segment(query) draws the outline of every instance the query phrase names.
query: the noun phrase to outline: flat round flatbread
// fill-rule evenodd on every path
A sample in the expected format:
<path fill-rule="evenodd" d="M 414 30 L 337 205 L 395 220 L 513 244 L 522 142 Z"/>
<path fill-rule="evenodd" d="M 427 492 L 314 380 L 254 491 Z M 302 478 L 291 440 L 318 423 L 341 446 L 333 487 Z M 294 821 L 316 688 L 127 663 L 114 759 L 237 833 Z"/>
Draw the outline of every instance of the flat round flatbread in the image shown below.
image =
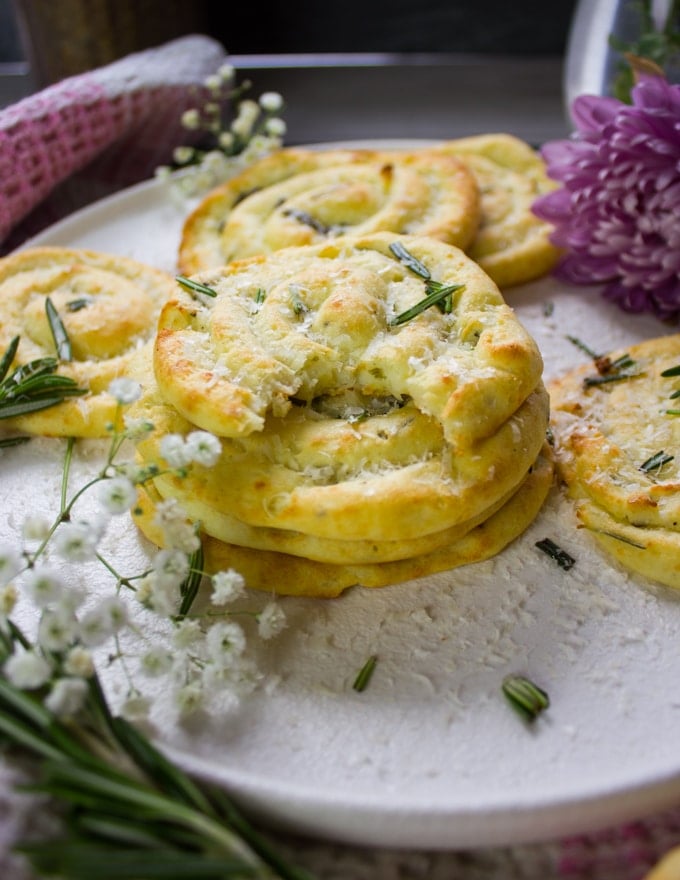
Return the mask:
<path fill-rule="evenodd" d="M 464 163 L 455 157 L 426 151 L 390 153 L 370 150 L 334 150 L 318 151 L 290 148 L 264 158 L 207 195 L 185 221 L 178 260 L 180 271 L 190 275 L 242 258 L 290 247 L 328 241 L 346 234 L 368 234 L 379 231 L 432 236 L 463 248 L 474 238 L 479 221 L 479 200 L 475 178 Z"/>
<path fill-rule="evenodd" d="M 542 157 L 525 142 L 509 134 L 495 133 L 457 139 L 445 142 L 437 148 L 443 153 L 457 157 L 465 162 L 476 178 L 480 195 L 481 214 L 479 230 L 466 250 L 502 289 L 538 278 L 550 271 L 558 261 L 560 251 L 550 242 L 552 227 L 532 213 L 532 204 L 539 196 L 552 190 L 557 184 L 548 177 Z"/>
<path fill-rule="evenodd" d="M 559 474 L 575 503 L 579 520 L 612 556 L 626 566 L 653 579 L 672 586 L 680 586 L 680 460 L 677 455 L 680 440 L 680 334 L 674 334 L 643 342 L 579 367 L 550 385 L 553 430 Z"/>
<path fill-rule="evenodd" d="M 499 553 L 525 530 L 536 517 L 552 485 L 553 470 L 549 452 L 544 449 L 517 490 L 499 510 L 460 539 L 437 551 L 398 561 L 371 565 L 334 565 L 277 552 L 251 549 L 225 543 L 205 535 L 203 541 L 206 571 L 210 573 L 231 568 L 241 572 L 250 588 L 285 595 L 334 598 L 353 585 L 378 588 L 424 577 L 461 566 L 483 561 Z M 161 545 L 162 538 L 154 519 L 155 504 L 159 499 L 152 489 L 141 493 L 133 516 L 142 533 L 154 543 Z"/>
<path fill-rule="evenodd" d="M 46 301 L 51 302 L 66 332 L 71 348 L 71 359 L 58 364 L 58 373 L 72 378 L 87 394 L 69 399 L 53 407 L 0 422 L 4 427 L 34 434 L 57 436 L 104 437 L 116 413 L 116 403 L 106 390 L 113 379 L 120 376 L 136 377 L 145 359 L 143 349 L 151 346 L 162 304 L 174 293 L 175 283 L 171 276 L 130 259 L 91 251 L 53 247 L 41 247 L 17 252 L 0 260 L 0 351 L 5 351 L 15 337 L 19 337 L 19 344 L 12 368 L 43 358 L 56 356 L 57 349 L 46 310 Z"/>
<path fill-rule="evenodd" d="M 161 311 L 154 355 L 154 370 L 162 396 L 191 422 L 222 437 L 243 437 L 263 429 L 267 416 L 284 417 L 296 401 L 310 404 L 354 391 L 364 399 L 412 400 L 417 410 L 440 424 L 447 442 L 461 451 L 494 434 L 536 389 L 542 373 L 541 353 L 488 276 L 459 249 L 428 237 L 379 233 L 367 237 L 346 236 L 332 243 L 286 249 L 205 272 L 192 279 L 209 288 L 213 296 L 180 289 Z M 440 304 L 424 309 L 423 302 L 432 291 L 439 291 Z M 419 313 L 407 320 L 409 309 Z"/>

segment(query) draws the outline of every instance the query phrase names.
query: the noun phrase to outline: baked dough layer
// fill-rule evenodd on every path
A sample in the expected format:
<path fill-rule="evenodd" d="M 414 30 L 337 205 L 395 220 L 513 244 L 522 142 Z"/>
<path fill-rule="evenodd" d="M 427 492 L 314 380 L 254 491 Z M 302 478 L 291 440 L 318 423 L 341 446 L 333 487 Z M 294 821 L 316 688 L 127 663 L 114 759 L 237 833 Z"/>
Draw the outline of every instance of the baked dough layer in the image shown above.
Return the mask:
<path fill-rule="evenodd" d="M 595 363 L 585 364 L 551 384 L 552 426 L 559 474 L 575 503 L 578 519 L 614 558 L 627 567 L 664 584 L 680 588 L 680 460 L 677 455 L 680 444 L 680 418 L 673 394 L 680 389 L 680 378 L 662 374 L 680 364 L 680 334 L 673 334 L 633 345 L 624 352 L 614 352 L 597 368 Z M 626 354 L 629 360 L 624 369 L 608 366 Z M 654 465 L 654 457 L 662 454 L 667 459 L 664 464 Z"/>
<path fill-rule="evenodd" d="M 461 538 L 438 550 L 394 562 L 359 565 L 335 565 L 274 551 L 258 550 L 226 543 L 205 535 L 203 541 L 206 571 L 211 572 L 232 568 L 242 573 L 251 588 L 286 595 L 332 598 L 355 585 L 374 588 L 383 587 L 423 577 L 487 559 L 498 553 L 521 534 L 536 517 L 552 485 L 553 469 L 549 452 L 545 448 L 515 492 L 499 509 Z M 154 543 L 161 545 L 162 537 L 154 521 L 154 509 L 159 497 L 151 487 L 149 492 L 141 492 L 134 518 L 142 533 Z"/>
<path fill-rule="evenodd" d="M 538 348 L 486 274 L 459 249 L 428 237 L 379 233 L 369 236 L 346 236 L 334 242 L 277 251 L 199 274 L 195 279 L 215 290 L 215 298 L 178 290 L 161 312 L 153 364 L 161 393 L 188 421 L 224 437 L 242 437 L 263 430 L 267 417 L 284 417 L 295 400 L 308 403 L 352 390 L 366 397 L 413 401 L 416 408 L 440 425 L 447 442 L 460 452 L 493 435 L 537 388 L 543 368 Z M 430 307 L 413 319 L 396 326 L 394 319 L 426 296 L 428 283 L 393 252 L 397 246 L 416 259 L 436 283 L 452 287 L 449 312 Z"/>
<path fill-rule="evenodd" d="M 14 367 L 40 358 L 56 356 L 56 348 L 46 314 L 46 299 L 51 300 L 65 328 L 72 350 L 72 360 L 59 364 L 58 372 L 74 379 L 80 387 L 90 389 L 86 396 L 69 399 L 54 407 L 1 422 L 4 426 L 24 432 L 51 436 L 104 437 L 116 413 L 116 403 L 106 390 L 113 379 L 120 376 L 137 377 L 146 364 L 145 347 L 149 349 L 155 335 L 158 316 L 162 305 L 174 292 L 175 285 L 171 276 L 130 259 L 83 249 L 40 247 L 17 252 L 0 260 L 0 350 L 4 351 L 14 337 L 19 336 L 20 341 Z"/>

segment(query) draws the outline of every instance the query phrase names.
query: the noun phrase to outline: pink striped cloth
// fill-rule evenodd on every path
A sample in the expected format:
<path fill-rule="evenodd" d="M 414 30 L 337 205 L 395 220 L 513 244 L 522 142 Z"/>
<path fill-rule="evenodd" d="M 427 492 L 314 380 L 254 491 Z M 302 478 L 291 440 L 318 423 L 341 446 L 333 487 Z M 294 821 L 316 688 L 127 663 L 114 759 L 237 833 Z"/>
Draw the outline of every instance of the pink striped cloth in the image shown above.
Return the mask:
<path fill-rule="evenodd" d="M 182 130 L 179 122 L 182 111 L 198 103 L 198 91 L 207 76 L 215 72 L 227 57 L 222 45 L 207 37 L 192 34 L 159 47 L 136 53 L 108 65 L 62 81 L 0 111 L 0 244 L 7 251 L 9 233 L 40 204 L 40 216 L 25 235 L 33 233 L 83 204 L 150 176 L 158 165 L 168 162 L 174 146 L 187 140 L 187 132 Z M 61 182 L 86 169 L 81 185 L 45 205 L 44 201 Z"/>

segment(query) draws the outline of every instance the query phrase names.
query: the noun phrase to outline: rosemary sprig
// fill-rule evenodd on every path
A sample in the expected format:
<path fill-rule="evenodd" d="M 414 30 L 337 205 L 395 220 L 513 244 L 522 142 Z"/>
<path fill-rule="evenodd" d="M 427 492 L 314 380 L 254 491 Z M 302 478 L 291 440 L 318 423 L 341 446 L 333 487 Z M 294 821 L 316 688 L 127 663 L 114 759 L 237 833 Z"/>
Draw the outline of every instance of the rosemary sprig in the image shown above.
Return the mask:
<path fill-rule="evenodd" d="M 553 541 L 549 538 L 545 538 L 535 543 L 535 546 L 542 551 L 557 563 L 563 570 L 568 571 L 574 566 L 575 560 L 571 555 L 561 548 Z"/>
<path fill-rule="evenodd" d="M 390 320 L 390 326 L 398 326 L 411 320 L 435 304 L 443 314 L 452 313 L 453 305 L 453 293 L 464 288 L 463 284 L 445 285 L 441 282 L 432 279 L 430 270 L 400 242 L 394 242 L 388 246 L 393 255 L 412 272 L 425 281 L 425 297 L 414 305 Z"/>
<path fill-rule="evenodd" d="M 199 293 L 212 298 L 217 297 L 217 293 L 213 288 L 179 274 L 175 279 L 180 285 L 191 293 Z"/>
<path fill-rule="evenodd" d="M 353 683 L 353 689 L 358 692 L 363 692 L 369 684 L 377 664 L 377 655 L 371 655 L 362 667 L 356 677 Z"/>
<path fill-rule="evenodd" d="M 526 721 L 533 722 L 545 710 L 550 706 L 550 700 L 546 691 L 524 676 L 512 674 L 505 677 L 502 683 L 502 691 L 512 706 Z"/>
<path fill-rule="evenodd" d="M 67 332 L 55 306 L 48 296 L 45 301 L 45 309 L 50 329 L 56 348 L 59 361 L 68 362 L 72 359 L 72 347 Z"/>
<path fill-rule="evenodd" d="M 16 752 L 35 760 L 36 778 L 26 789 L 58 800 L 64 811 L 63 835 L 48 842 L 36 841 L 19 847 L 34 868 L 41 873 L 66 877 L 70 880 L 136 880 L 140 878 L 179 878 L 253 878 L 289 880 L 311 880 L 307 874 L 287 864 L 245 819 L 221 790 L 196 783 L 166 758 L 133 725 L 111 713 L 96 674 L 90 679 L 87 700 L 76 725 L 59 720 L 41 701 L 42 693 L 22 691 L 0 676 L 0 737 Z M 26 648 L 27 640 L 14 625 L 0 635 L 0 664 L 12 653 L 16 641 Z"/>
<path fill-rule="evenodd" d="M 68 397 L 79 396 L 87 393 L 87 389 L 80 388 L 75 380 L 57 373 L 58 359 L 49 357 L 37 359 L 16 367 L 11 373 L 9 370 L 19 347 L 18 335 L 12 341 L 0 359 L 0 419 L 12 418 L 48 408 L 62 402 Z"/>

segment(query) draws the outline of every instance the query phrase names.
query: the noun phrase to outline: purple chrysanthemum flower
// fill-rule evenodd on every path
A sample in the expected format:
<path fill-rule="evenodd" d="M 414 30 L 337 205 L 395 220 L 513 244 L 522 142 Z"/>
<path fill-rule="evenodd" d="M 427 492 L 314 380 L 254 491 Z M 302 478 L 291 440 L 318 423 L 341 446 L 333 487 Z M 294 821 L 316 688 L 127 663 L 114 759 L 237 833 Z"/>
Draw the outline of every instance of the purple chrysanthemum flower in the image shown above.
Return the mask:
<path fill-rule="evenodd" d="M 562 187 L 536 200 L 534 213 L 556 226 L 551 240 L 566 251 L 556 271 L 564 279 L 577 284 L 605 284 L 604 296 L 630 312 L 652 311 L 662 319 L 680 316 L 680 85 L 671 85 L 661 76 L 644 75 L 632 89 L 632 106 L 609 97 L 579 96 L 572 105 L 572 115 L 577 130 L 574 139 L 547 143 L 542 150 L 549 176 L 562 183 Z"/>

